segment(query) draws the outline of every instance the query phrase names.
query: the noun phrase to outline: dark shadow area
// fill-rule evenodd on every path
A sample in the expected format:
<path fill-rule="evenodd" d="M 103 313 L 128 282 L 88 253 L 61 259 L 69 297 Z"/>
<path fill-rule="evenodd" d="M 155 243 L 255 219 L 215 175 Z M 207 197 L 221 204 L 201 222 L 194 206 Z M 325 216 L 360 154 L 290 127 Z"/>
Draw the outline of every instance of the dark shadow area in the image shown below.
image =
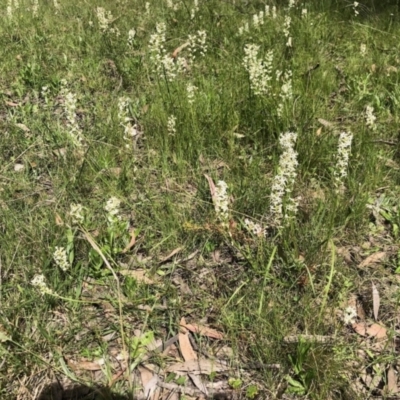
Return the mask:
<path fill-rule="evenodd" d="M 113 393 L 110 389 L 103 387 L 89 387 L 85 385 L 76 384 L 67 388 L 63 388 L 61 384 L 57 382 L 54 382 L 46 387 L 35 400 L 135 400 L 134 398 L 127 395 L 122 395 Z"/>
<path fill-rule="evenodd" d="M 358 2 L 359 4 L 360 14 L 378 14 L 384 12 L 394 12 L 399 10 L 400 0 L 359 0 Z M 337 0 L 337 6 L 342 7 L 352 8 L 354 1 L 342 0 Z"/>

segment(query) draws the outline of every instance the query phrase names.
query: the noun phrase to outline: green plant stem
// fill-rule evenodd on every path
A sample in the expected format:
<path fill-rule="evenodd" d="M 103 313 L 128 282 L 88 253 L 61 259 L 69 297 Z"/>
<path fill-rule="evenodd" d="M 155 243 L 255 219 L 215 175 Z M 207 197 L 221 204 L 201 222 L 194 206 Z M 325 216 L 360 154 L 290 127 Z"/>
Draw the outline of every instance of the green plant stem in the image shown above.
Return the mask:
<path fill-rule="evenodd" d="M 332 285 L 333 277 L 335 273 L 335 247 L 332 241 L 330 242 L 331 250 L 331 265 L 330 272 L 327 285 L 325 287 L 323 300 L 318 319 L 318 325 L 320 324 L 323 313 L 326 307 L 328 297 L 331 286 Z"/>

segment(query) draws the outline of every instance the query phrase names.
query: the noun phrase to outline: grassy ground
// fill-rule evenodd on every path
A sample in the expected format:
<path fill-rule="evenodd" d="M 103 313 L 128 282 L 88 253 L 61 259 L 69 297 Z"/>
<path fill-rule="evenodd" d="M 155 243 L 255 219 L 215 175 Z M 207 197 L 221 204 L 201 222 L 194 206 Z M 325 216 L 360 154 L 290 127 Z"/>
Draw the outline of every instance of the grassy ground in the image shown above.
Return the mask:
<path fill-rule="evenodd" d="M 397 5 L 377 11 L 371 5 L 310 1 L 292 6 L 254 1 L 158 1 L 121 0 L 116 2 L 72 1 L 2 1 L 0 32 L 0 192 L 1 269 L 0 274 L 0 391 L 2 399 L 35 399 L 54 381 L 101 384 L 115 395 L 143 397 L 144 363 L 160 381 L 174 383 L 175 398 L 195 398 L 195 394 L 177 395 L 191 380 L 171 372 L 171 363 L 186 358 L 181 335 L 171 354 L 151 352 L 147 345 L 154 340 L 166 341 L 179 335 L 181 319 L 216 330 L 190 336 L 192 349 L 201 360 L 222 360 L 221 348 L 226 350 L 229 369 L 202 372 L 203 382 L 220 382 L 227 398 L 261 398 L 360 399 L 397 393 L 399 274 L 399 104 L 400 30 Z M 287 131 L 294 134 L 282 144 L 280 140 Z"/>

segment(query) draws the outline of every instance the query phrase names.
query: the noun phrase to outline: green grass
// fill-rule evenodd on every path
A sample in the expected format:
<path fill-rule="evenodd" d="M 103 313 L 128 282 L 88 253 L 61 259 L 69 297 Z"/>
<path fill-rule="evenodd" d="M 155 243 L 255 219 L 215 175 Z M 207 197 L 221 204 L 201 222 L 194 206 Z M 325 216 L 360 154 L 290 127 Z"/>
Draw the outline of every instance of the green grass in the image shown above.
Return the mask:
<path fill-rule="evenodd" d="M 214 327 L 226 335 L 222 343 L 197 341 L 208 350 L 223 343 L 232 349 L 232 371 L 225 378 L 240 379 L 238 391 L 243 398 L 252 398 L 248 385 L 255 385 L 261 399 L 297 393 L 300 398 L 324 399 L 365 398 L 373 394 L 386 395 L 386 373 L 398 355 L 396 347 L 388 344 L 377 349 L 344 324 L 341 315 L 351 295 L 357 295 L 365 308 L 367 321 L 372 321 L 371 281 L 378 285 L 381 301 L 379 320 L 392 339 L 396 335 L 399 291 L 399 143 L 399 30 L 397 5 L 377 10 L 370 4 L 360 4 L 359 15 L 355 17 L 352 2 L 307 2 L 288 11 L 287 4 L 277 6 L 277 17 L 268 16 L 258 28 L 253 26 L 253 15 L 265 9 L 264 2 L 199 1 L 199 9 L 191 19 L 192 1 L 174 1 L 180 9 L 169 9 L 166 2 L 150 0 L 148 14 L 142 1 L 100 2 L 59 1 L 60 9 L 56 10 L 52 2 L 41 3 L 35 17 L 29 1 L 22 0 L 9 18 L 6 14 L 7 2 L 3 0 L 0 30 L 0 189 L 1 275 L 0 290 L 0 388 L 1 398 L 24 398 L 51 381 L 53 372 L 87 384 L 102 383 L 116 393 L 133 395 L 132 383 L 125 376 L 113 383 L 113 371 L 108 371 L 102 381 L 92 375 L 72 373 L 64 360 L 106 357 L 111 348 L 126 349 L 132 361 L 138 358 L 135 328 L 166 340 L 179 332 L 180 318 Z M 298 210 L 280 229 L 269 221 L 271 189 L 282 151 L 278 140 L 281 133 L 297 132 L 298 167 L 292 190 L 284 199 L 285 208 L 293 197 L 299 200 Z M 201 29 L 207 33 L 205 56 L 197 53 L 193 63 L 171 80 L 152 61 L 148 43 L 159 22 L 166 23 L 165 53 L 170 54 Z M 271 87 L 266 95 L 256 96 L 243 63 L 246 44 L 259 44 L 259 59 L 273 50 Z M 206 176 L 228 183 L 230 228 L 225 226 L 216 214 Z M 342 191 L 335 178 L 339 132 L 352 132 L 353 140 Z M 64 103 L 67 91 L 76 95 L 76 122 L 85 141 L 81 148 L 71 141 Z M 124 129 L 118 116 L 118 98 L 131 98 L 127 114 L 143 133 L 126 147 Z M 283 80 L 276 80 L 276 71 L 292 73 L 292 96 L 284 101 L 279 114 Z M 100 5 L 113 14 L 111 26 L 120 32 L 101 31 L 95 10 Z M 64 273 L 52 260 L 55 247 L 65 247 L 71 267 Z M 331 338 L 330 344 L 304 341 L 289 343 L 284 338 L 295 335 L 325 335 Z M 121 200 L 120 220 L 109 220 L 104 207 L 111 196 Z M 257 237 L 244 228 L 246 217 L 267 227 L 267 237 Z M 362 259 L 381 250 L 388 254 L 384 262 L 357 268 Z M 44 295 L 30 283 L 36 274 L 43 274 L 47 285 L 56 295 Z M 71 203 L 83 205 L 85 218 L 81 224 L 73 224 L 69 214 Z M 354 385 L 364 371 L 371 376 L 382 375 L 380 386 Z M 153 284 L 143 283 L 123 271 L 146 269 Z M 375 130 L 366 125 L 365 107 L 372 106 L 377 120 Z M 291 48 L 282 32 L 286 14 L 291 16 Z M 166 121 L 173 114 L 176 118 L 176 134 L 169 135 Z M 187 84 L 197 86 L 193 103 L 187 101 Z M 155 356 L 153 362 L 163 369 L 169 362 Z M 129 29 L 137 31 L 131 47 L 127 42 Z M 124 252 L 134 230 L 137 243 Z M 182 250 L 165 262 L 161 260 L 179 246 Z M 189 46 L 178 52 L 189 63 Z M 251 30 L 240 35 L 239 28 L 248 22 Z M 351 251 L 350 259 L 343 258 L 343 249 Z M 366 55 L 360 55 L 361 43 L 366 45 Z M 101 339 L 115 331 L 112 341 Z M 104 312 L 104 300 L 113 312 Z"/>

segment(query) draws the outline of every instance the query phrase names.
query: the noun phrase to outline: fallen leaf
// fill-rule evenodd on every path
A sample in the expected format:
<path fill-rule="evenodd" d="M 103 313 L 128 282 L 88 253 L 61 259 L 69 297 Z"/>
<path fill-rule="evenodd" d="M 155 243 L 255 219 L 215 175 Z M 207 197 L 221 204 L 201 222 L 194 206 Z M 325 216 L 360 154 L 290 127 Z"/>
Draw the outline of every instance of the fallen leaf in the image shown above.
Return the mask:
<path fill-rule="evenodd" d="M 53 150 L 53 153 L 55 156 L 64 158 L 66 157 L 67 149 L 65 148 L 61 148 Z"/>
<path fill-rule="evenodd" d="M 20 105 L 17 103 L 9 101 L 5 101 L 5 104 L 11 107 L 17 107 Z"/>
<path fill-rule="evenodd" d="M 106 343 L 107 342 L 111 341 L 115 337 L 116 333 L 115 331 L 113 332 L 112 332 L 108 334 L 101 337 L 102 341 Z"/>
<path fill-rule="evenodd" d="M 126 253 L 128 251 L 134 246 L 136 242 L 136 238 L 135 231 L 132 229 L 130 233 L 131 237 L 131 239 L 127 246 L 123 249 L 122 253 Z"/>
<path fill-rule="evenodd" d="M 322 127 L 318 128 L 316 132 L 316 136 L 320 136 L 322 132 L 322 128 L 320 128 Z"/>
<path fill-rule="evenodd" d="M 220 359 L 231 359 L 234 357 L 234 353 L 232 348 L 225 345 L 216 350 L 215 355 Z"/>
<path fill-rule="evenodd" d="M 63 226 L 64 224 L 62 219 L 58 213 L 56 213 L 55 216 L 55 222 L 57 226 Z"/>
<path fill-rule="evenodd" d="M 186 329 L 185 332 L 180 332 L 179 335 L 179 343 L 182 356 L 185 361 L 196 360 L 197 356 L 191 345 L 189 337 L 189 333 Z M 186 322 L 185 321 L 183 317 L 181 320 L 181 325 Z"/>
<path fill-rule="evenodd" d="M 195 250 L 195 251 L 185 258 L 186 259 L 181 260 L 181 264 L 183 262 L 186 262 L 192 260 L 199 252 L 199 250 Z"/>
<path fill-rule="evenodd" d="M 211 196 L 214 205 L 215 205 L 217 201 L 216 196 L 216 187 L 211 177 L 210 177 L 206 174 L 204 174 L 208 182 Z"/>
<path fill-rule="evenodd" d="M 390 73 L 394 72 L 392 73 L 397 73 L 397 71 L 398 71 L 396 67 L 392 66 L 388 66 L 386 69 L 387 76 L 391 75 L 390 74 Z"/>
<path fill-rule="evenodd" d="M 346 263 L 351 264 L 353 262 L 350 250 L 348 247 L 337 247 L 336 250 L 338 255 L 340 255 L 344 259 Z"/>
<path fill-rule="evenodd" d="M 208 390 L 201 378 L 195 374 L 189 374 L 189 376 L 193 382 L 196 387 L 203 393 L 207 396 L 208 396 Z"/>
<path fill-rule="evenodd" d="M 379 293 L 374 283 L 372 283 L 372 293 L 373 305 L 373 309 L 375 320 L 378 320 L 378 316 L 380 305 L 380 298 Z"/>
<path fill-rule="evenodd" d="M 143 387 L 144 393 L 146 399 L 150 398 L 157 386 L 158 379 L 157 375 L 153 374 L 150 370 L 139 365 L 138 369 L 140 374 Z"/>
<path fill-rule="evenodd" d="M 208 375 L 213 372 L 217 372 L 226 371 L 230 369 L 226 364 L 216 360 L 202 359 L 192 360 L 183 362 L 185 363 L 179 362 L 171 365 L 165 370 L 168 372 L 184 372 L 196 374 L 204 374 Z"/>
<path fill-rule="evenodd" d="M 16 123 L 15 125 L 25 132 L 30 132 L 30 129 L 25 125 L 21 123 Z"/>
<path fill-rule="evenodd" d="M 188 46 L 189 46 L 189 44 L 191 43 L 187 42 L 183 44 L 177 48 L 176 48 L 172 54 L 172 58 L 174 58 L 175 59 L 182 50 Z"/>
<path fill-rule="evenodd" d="M 390 394 L 395 394 L 399 392 L 397 384 L 397 377 L 393 367 L 394 366 L 390 366 L 388 371 L 387 374 L 387 389 Z"/>
<path fill-rule="evenodd" d="M 123 269 L 118 272 L 122 275 L 134 278 L 139 282 L 141 282 L 147 284 L 154 284 L 155 282 L 146 275 L 146 271 L 141 269 L 133 270 L 129 270 Z"/>
<path fill-rule="evenodd" d="M 356 333 L 362 336 L 366 336 L 366 324 L 362 322 L 358 323 L 354 323 L 353 322 L 352 327 Z"/>
<path fill-rule="evenodd" d="M 386 255 L 386 252 L 380 251 L 369 256 L 359 264 L 358 268 L 363 268 L 372 264 L 378 263 L 379 262 L 385 259 Z"/>
<path fill-rule="evenodd" d="M 221 253 L 219 249 L 214 250 L 211 254 L 212 258 L 214 263 L 219 264 L 220 262 L 220 253 Z"/>
<path fill-rule="evenodd" d="M 170 393 L 167 398 L 169 400 L 177 400 L 181 399 L 181 398 L 178 392 L 170 392 Z M 186 398 L 187 400 L 187 396 L 183 396 L 185 400 Z"/>
<path fill-rule="evenodd" d="M 223 339 L 223 333 L 220 332 L 214 329 L 204 326 L 196 324 L 184 324 L 183 326 L 190 331 L 201 335 L 216 339 Z"/>
<path fill-rule="evenodd" d="M 178 287 L 179 287 L 181 293 L 185 295 L 193 295 L 193 293 L 187 283 L 179 276 L 174 276 L 172 279 L 172 283 L 173 283 Z"/>
<path fill-rule="evenodd" d="M 318 118 L 318 122 L 324 126 L 324 127 L 329 128 L 331 129 L 335 127 L 335 125 L 333 123 L 321 118 Z"/>
<path fill-rule="evenodd" d="M 117 177 L 119 177 L 122 171 L 122 168 L 118 167 L 112 167 L 114 168 L 109 168 L 108 171 L 113 175 Z"/>
<path fill-rule="evenodd" d="M 24 164 L 18 163 L 17 162 L 14 166 L 14 171 L 17 172 L 23 171 L 25 167 Z"/>
<path fill-rule="evenodd" d="M 70 360 L 67 363 L 69 367 L 74 370 L 78 370 L 97 371 L 102 369 L 102 368 L 100 364 L 96 362 L 84 361 L 78 362 L 74 362 Z"/>
<path fill-rule="evenodd" d="M 366 329 L 366 334 L 369 336 L 374 337 L 378 339 L 383 339 L 387 337 L 387 329 L 384 327 L 378 324 L 372 324 L 371 326 Z"/>
<path fill-rule="evenodd" d="M 164 263 L 169 260 L 175 255 L 180 252 L 184 249 L 183 247 L 179 247 L 175 249 L 165 257 L 160 260 L 159 262 L 160 264 Z"/>

